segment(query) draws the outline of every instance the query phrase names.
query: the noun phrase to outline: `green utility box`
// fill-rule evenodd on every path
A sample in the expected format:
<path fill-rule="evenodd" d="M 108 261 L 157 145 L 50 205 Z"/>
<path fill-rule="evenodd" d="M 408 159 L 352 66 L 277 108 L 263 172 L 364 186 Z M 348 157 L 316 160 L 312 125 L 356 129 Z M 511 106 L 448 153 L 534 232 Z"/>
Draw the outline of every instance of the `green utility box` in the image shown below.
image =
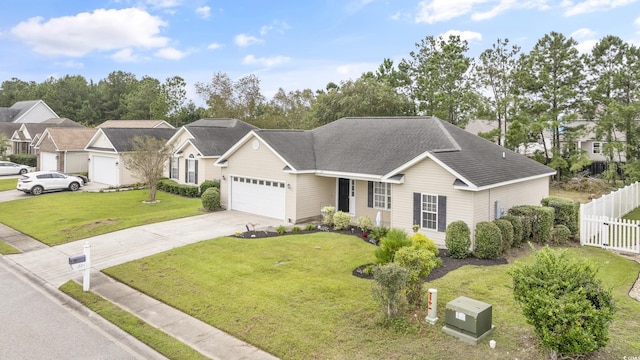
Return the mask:
<path fill-rule="evenodd" d="M 492 305 L 473 299 L 461 296 L 447 303 L 445 313 L 445 325 L 442 330 L 449 335 L 455 336 L 468 343 L 475 345 L 482 339 L 490 333 L 494 328 L 492 324 Z"/>

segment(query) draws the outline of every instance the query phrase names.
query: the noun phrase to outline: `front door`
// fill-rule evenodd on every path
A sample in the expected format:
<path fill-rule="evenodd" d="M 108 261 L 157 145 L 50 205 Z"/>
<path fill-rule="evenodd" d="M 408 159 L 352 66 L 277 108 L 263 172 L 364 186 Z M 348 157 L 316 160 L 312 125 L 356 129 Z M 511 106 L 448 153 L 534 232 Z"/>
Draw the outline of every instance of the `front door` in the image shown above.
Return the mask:
<path fill-rule="evenodd" d="M 351 208 L 349 207 L 350 203 L 349 198 L 350 200 L 350 179 L 340 178 L 338 180 L 338 211 L 349 213 Z"/>

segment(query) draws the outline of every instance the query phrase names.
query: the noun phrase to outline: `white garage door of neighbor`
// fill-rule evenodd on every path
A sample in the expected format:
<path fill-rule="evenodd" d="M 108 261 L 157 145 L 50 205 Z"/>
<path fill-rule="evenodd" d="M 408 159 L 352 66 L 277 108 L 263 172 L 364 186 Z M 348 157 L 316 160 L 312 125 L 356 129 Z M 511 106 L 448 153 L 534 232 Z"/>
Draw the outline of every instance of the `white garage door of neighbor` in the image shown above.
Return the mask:
<path fill-rule="evenodd" d="M 285 215 L 285 182 L 272 181 L 234 176 L 231 182 L 231 209 L 261 215 L 272 218 L 284 219 Z"/>
<path fill-rule="evenodd" d="M 45 171 L 57 171 L 57 164 L 56 153 L 46 152 L 41 152 L 41 159 L 40 170 Z"/>
<path fill-rule="evenodd" d="M 92 163 L 92 177 L 91 181 L 95 182 L 114 186 L 117 185 L 116 177 L 117 171 L 115 158 L 100 156 L 93 156 L 91 161 Z"/>

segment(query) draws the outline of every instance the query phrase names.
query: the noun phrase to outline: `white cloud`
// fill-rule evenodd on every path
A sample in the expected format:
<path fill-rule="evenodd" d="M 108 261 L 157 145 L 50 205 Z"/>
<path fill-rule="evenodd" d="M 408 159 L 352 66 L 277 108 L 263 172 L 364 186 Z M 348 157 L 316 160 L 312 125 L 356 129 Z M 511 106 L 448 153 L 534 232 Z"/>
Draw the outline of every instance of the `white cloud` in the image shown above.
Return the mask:
<path fill-rule="evenodd" d="M 204 7 L 200 7 L 195 10 L 196 14 L 203 18 L 204 19 L 206 19 L 210 17 L 211 8 L 208 6 L 202 6 Z"/>
<path fill-rule="evenodd" d="M 246 47 L 254 44 L 263 42 L 263 40 L 256 38 L 256 37 L 245 34 L 240 34 L 235 37 L 235 44 L 241 47 Z"/>
<path fill-rule="evenodd" d="M 183 2 L 180 0 L 147 0 L 146 3 L 158 8 L 169 8 L 178 6 Z"/>
<path fill-rule="evenodd" d="M 448 40 L 449 36 L 453 35 L 455 36 L 459 36 L 461 40 L 467 40 L 465 41 L 470 42 L 473 40 L 482 40 L 482 34 L 478 33 L 479 32 L 465 31 L 453 30 L 449 30 L 441 35 L 443 39 Z"/>
<path fill-rule="evenodd" d="M 119 9 L 98 9 L 90 13 L 85 12 L 72 16 L 53 18 L 46 21 L 41 17 L 36 17 L 20 23 L 11 29 L 11 33 L 16 37 L 33 46 L 33 51 L 47 55 L 59 55 L 75 57 L 83 56 L 92 51 L 104 51 L 131 48 L 153 48 L 164 47 L 169 42 L 168 38 L 159 36 L 160 28 L 167 25 L 164 21 L 142 10 L 134 8 Z"/>
<path fill-rule="evenodd" d="M 259 31 L 261 35 L 265 35 L 269 33 L 270 32 L 275 31 L 280 34 L 284 34 L 285 32 L 286 31 L 290 29 L 290 27 L 287 22 L 276 20 L 274 20 L 271 24 L 265 25 L 261 27 Z"/>
<path fill-rule="evenodd" d="M 187 53 L 176 49 L 171 47 L 166 47 L 168 48 L 163 48 L 157 51 L 154 55 L 158 57 L 170 60 L 179 60 L 186 56 L 188 54 Z"/>
<path fill-rule="evenodd" d="M 578 50 L 579 53 L 583 54 L 590 53 L 596 44 L 597 44 L 598 40 L 594 39 L 590 39 L 577 43 L 579 44 L 574 47 Z"/>
<path fill-rule="evenodd" d="M 211 50 L 215 50 L 223 47 L 223 45 L 215 42 L 210 44 L 209 44 L 207 48 Z"/>
<path fill-rule="evenodd" d="M 568 1 L 562 3 L 566 9 L 564 15 L 569 16 L 604 11 L 631 4 L 636 2 L 639 0 L 587 0 L 575 3 Z"/>
<path fill-rule="evenodd" d="M 84 68 L 84 64 L 81 62 L 80 62 L 73 60 L 67 60 L 69 61 L 60 62 L 56 62 L 55 65 L 62 67 L 68 68 L 79 69 Z"/>
<path fill-rule="evenodd" d="M 363 73 L 371 69 L 371 64 L 365 63 L 355 63 L 353 64 L 345 64 L 337 66 L 335 70 L 337 74 L 338 74 L 344 79 L 352 79 L 360 77 Z"/>
<path fill-rule="evenodd" d="M 581 28 L 571 33 L 570 37 L 575 38 L 573 39 L 579 40 L 587 38 L 590 38 L 596 35 L 596 32 L 590 29 L 586 28 Z"/>
<path fill-rule="evenodd" d="M 487 20 L 495 17 L 507 11 L 517 5 L 517 2 L 514 0 L 501 0 L 499 4 L 495 6 L 491 9 L 487 11 L 483 12 L 476 12 L 471 16 L 472 20 L 476 21 Z"/>
<path fill-rule="evenodd" d="M 485 2 L 487 0 L 430 0 L 432 1 L 423 0 L 418 5 L 419 8 L 415 18 L 415 23 L 425 23 L 432 24 L 437 22 L 446 21 L 468 13 L 472 11 L 474 5 L 476 4 Z"/>
<path fill-rule="evenodd" d="M 141 59 L 138 55 L 134 54 L 132 49 L 130 48 L 127 48 L 120 50 L 113 54 L 111 57 L 114 61 L 123 63 L 128 62 L 137 62 L 141 61 Z"/>
<path fill-rule="evenodd" d="M 248 55 L 243 59 L 242 63 L 248 65 L 258 64 L 263 66 L 270 67 L 276 66 L 290 61 L 290 58 L 285 56 L 278 56 L 266 58 L 265 57 L 257 58 L 253 55 Z"/>

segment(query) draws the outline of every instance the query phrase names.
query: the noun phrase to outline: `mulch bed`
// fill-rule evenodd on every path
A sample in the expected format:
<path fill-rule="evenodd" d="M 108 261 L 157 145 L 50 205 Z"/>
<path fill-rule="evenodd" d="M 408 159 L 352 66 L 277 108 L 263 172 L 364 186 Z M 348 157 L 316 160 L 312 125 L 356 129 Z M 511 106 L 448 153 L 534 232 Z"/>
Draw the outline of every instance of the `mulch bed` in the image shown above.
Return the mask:
<path fill-rule="evenodd" d="M 464 259 L 457 259 L 450 257 L 447 249 L 440 249 L 439 256 L 442 261 L 442 266 L 433 269 L 425 281 L 431 281 L 439 278 L 454 270 L 466 265 L 485 266 L 501 265 L 509 263 L 509 259 L 519 257 L 523 253 L 531 250 L 524 244 L 521 248 L 512 249 L 507 258 L 499 259 L 481 259 L 471 256 Z M 362 240 L 373 245 L 368 239 L 363 237 L 359 228 L 355 227 L 351 227 L 350 229 L 346 230 L 337 231 L 327 228 L 311 230 L 303 230 L 296 232 L 289 232 L 282 234 L 270 231 L 248 231 L 241 234 L 236 234 L 235 237 L 246 238 L 266 238 L 270 237 L 312 233 L 324 231 L 356 236 Z M 357 277 L 365 279 L 373 279 L 373 275 L 364 274 L 362 270 L 372 264 L 365 264 L 353 270 L 352 274 Z"/>

